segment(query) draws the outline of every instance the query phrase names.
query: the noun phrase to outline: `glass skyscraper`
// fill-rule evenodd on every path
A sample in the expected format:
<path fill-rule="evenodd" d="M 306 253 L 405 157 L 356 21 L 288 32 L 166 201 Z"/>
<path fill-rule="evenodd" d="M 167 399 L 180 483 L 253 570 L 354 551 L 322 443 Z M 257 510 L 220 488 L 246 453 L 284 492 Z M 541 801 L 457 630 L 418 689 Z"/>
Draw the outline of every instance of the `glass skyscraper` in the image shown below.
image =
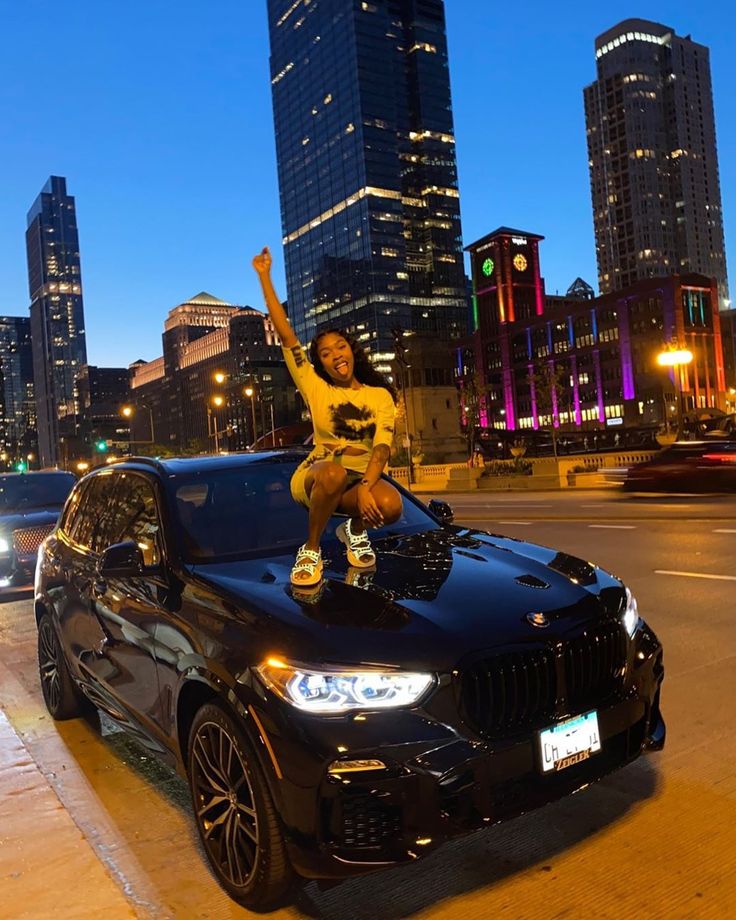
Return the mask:
<path fill-rule="evenodd" d="M 728 289 L 712 89 L 708 48 L 676 33 L 667 25 L 630 18 L 596 38 L 597 79 L 584 92 L 592 197 L 600 289 L 605 295 L 644 278 L 694 272 L 717 279 L 721 308 L 727 303 Z"/>
<path fill-rule="evenodd" d="M 0 316 L 0 449 L 7 454 L 7 463 L 24 459 L 27 453 L 38 448 L 34 446 L 36 425 L 34 395 L 30 322 L 29 317 L 9 316 Z"/>
<path fill-rule="evenodd" d="M 74 198 L 67 194 L 65 177 L 51 176 L 27 214 L 26 246 L 29 278 L 31 333 L 40 461 L 42 467 L 58 463 L 60 437 L 69 437 L 75 434 L 78 405 L 74 380 L 80 368 L 87 362 L 79 246 Z"/>
<path fill-rule="evenodd" d="M 393 351 L 392 328 L 435 333 L 449 340 L 466 331 L 468 291 L 463 262 L 459 200 L 443 0 L 268 0 L 271 53 L 271 73 L 289 311 L 298 335 L 306 342 L 321 328 L 340 327 L 354 332 L 385 371 Z"/>

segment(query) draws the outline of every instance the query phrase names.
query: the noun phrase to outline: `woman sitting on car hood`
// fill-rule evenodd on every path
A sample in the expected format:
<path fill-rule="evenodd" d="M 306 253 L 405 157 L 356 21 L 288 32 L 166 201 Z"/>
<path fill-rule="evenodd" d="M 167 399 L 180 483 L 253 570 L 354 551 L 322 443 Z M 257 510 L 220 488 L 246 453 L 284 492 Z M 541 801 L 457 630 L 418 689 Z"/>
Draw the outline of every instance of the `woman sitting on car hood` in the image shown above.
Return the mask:
<path fill-rule="evenodd" d="M 349 565 L 359 568 L 373 568 L 377 561 L 366 531 L 367 525 L 376 528 L 397 521 L 402 511 L 401 498 L 397 490 L 380 478 L 389 459 L 394 429 L 396 396 L 393 387 L 371 364 L 365 352 L 351 336 L 340 330 L 323 331 L 311 342 L 308 359 L 275 292 L 270 275 L 272 256 L 267 247 L 252 260 L 260 279 L 268 311 L 281 342 L 287 366 L 308 407 L 314 428 L 314 449 L 295 471 L 291 481 L 292 496 L 309 510 L 308 537 L 298 551 L 291 575 L 292 584 L 304 587 L 319 585 L 324 574 L 319 541 L 331 516 L 336 510 L 349 516 L 337 529 L 335 534 L 345 544 Z"/>

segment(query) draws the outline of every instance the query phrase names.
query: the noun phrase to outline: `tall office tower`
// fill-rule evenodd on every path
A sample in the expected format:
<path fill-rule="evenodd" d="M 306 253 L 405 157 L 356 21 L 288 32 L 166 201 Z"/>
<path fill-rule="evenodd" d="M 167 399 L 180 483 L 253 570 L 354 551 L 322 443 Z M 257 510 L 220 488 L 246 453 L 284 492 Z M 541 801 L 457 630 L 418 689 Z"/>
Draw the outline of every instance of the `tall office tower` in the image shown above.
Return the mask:
<path fill-rule="evenodd" d="M 60 438 L 74 436 L 78 409 L 75 385 L 75 378 L 80 368 L 87 363 L 79 248 L 74 197 L 67 195 L 65 178 L 51 176 L 27 214 L 26 244 L 31 304 L 30 309 L 33 362 L 40 460 L 42 467 L 57 464 L 60 454 Z"/>
<path fill-rule="evenodd" d="M 717 279 L 721 309 L 727 305 L 728 290 L 715 127 L 708 48 L 689 39 L 677 36 L 672 28 L 644 20 L 628 19 L 596 38 L 597 78 L 584 92 L 592 198 L 600 291 L 605 294 L 647 277 L 694 272 Z"/>
<path fill-rule="evenodd" d="M 7 455 L 7 462 L 25 459 L 29 452 L 35 453 L 37 449 L 35 433 L 36 425 L 34 395 L 30 321 L 28 317 L 10 316 L 0 316 L 0 450 Z"/>
<path fill-rule="evenodd" d="M 392 328 L 431 332 L 448 339 L 463 334 L 467 323 L 468 288 L 463 264 L 460 213 L 443 0 L 268 0 L 272 87 L 289 310 L 299 336 L 306 341 L 320 328 L 342 327 L 355 332 L 384 371 L 393 349 Z"/>

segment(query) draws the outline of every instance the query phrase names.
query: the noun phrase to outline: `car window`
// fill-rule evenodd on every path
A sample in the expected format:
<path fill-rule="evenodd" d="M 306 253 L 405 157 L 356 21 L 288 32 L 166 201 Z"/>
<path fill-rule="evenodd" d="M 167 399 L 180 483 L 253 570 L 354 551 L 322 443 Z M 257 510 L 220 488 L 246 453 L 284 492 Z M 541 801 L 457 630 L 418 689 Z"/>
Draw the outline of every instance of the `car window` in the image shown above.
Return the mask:
<path fill-rule="evenodd" d="M 72 474 L 60 472 L 56 473 L 47 473 L 15 474 L 0 476 L 0 513 L 9 513 L 49 507 L 56 508 L 63 506 L 76 480 Z"/>
<path fill-rule="evenodd" d="M 174 476 L 170 480 L 185 560 L 192 563 L 213 561 L 291 551 L 303 543 L 307 528 L 307 511 L 291 497 L 290 480 L 296 465 L 292 462 L 265 463 L 249 462 L 240 467 L 210 470 Z M 418 506 L 406 500 L 400 521 L 376 532 L 377 536 L 398 533 L 410 533 L 434 528 L 438 525 Z M 328 524 L 324 536 L 325 543 L 333 539 L 335 528 L 343 518 L 335 515 Z"/>
<path fill-rule="evenodd" d="M 103 510 L 112 508 L 112 504 L 115 482 L 112 471 L 105 471 L 91 477 L 87 482 L 78 502 L 75 512 L 71 515 L 66 532 L 70 540 L 83 549 L 98 552 L 96 538 L 101 522 L 101 517 Z"/>
<path fill-rule="evenodd" d="M 90 480 L 83 480 L 74 487 L 65 507 L 59 523 L 59 528 L 68 536 L 78 513 L 81 502 Z"/>
<path fill-rule="evenodd" d="M 120 473 L 116 476 L 117 486 L 113 507 L 103 520 L 98 537 L 101 552 L 106 546 L 127 541 L 135 541 L 142 551 L 145 566 L 155 566 L 161 562 L 161 525 L 152 484 L 143 476 L 132 473 Z"/>

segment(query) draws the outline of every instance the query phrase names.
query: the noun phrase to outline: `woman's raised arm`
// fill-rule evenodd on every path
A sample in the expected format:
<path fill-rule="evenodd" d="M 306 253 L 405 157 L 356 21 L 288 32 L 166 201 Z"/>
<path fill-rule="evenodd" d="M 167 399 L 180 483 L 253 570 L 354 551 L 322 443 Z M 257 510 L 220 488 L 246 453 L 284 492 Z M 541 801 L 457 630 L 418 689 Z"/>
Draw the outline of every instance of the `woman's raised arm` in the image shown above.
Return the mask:
<path fill-rule="evenodd" d="M 292 328 L 285 311 L 275 292 L 270 273 L 272 258 L 268 247 L 264 247 L 261 253 L 254 257 L 252 263 L 259 277 L 268 311 L 277 333 L 284 347 L 290 348 L 297 344 L 297 338 Z"/>

